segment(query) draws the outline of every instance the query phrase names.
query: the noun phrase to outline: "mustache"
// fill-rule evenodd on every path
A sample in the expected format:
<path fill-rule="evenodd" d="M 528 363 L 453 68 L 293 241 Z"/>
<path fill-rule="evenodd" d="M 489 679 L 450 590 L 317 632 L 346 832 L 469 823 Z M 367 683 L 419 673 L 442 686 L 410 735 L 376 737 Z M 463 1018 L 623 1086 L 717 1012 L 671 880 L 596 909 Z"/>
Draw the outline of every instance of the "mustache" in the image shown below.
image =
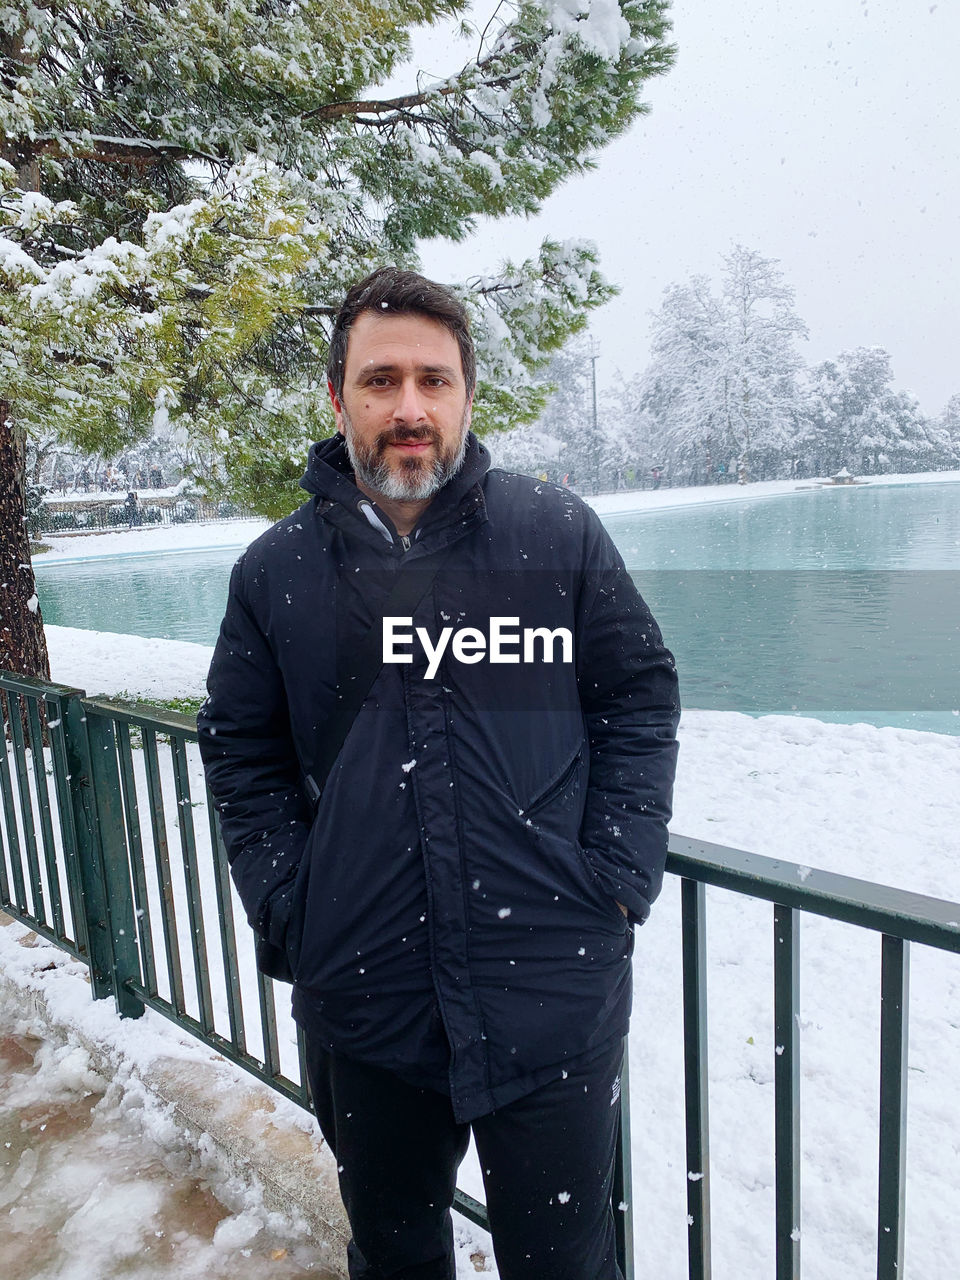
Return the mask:
<path fill-rule="evenodd" d="M 399 425 L 379 433 L 376 439 L 376 448 L 379 453 L 389 445 L 394 444 L 429 441 L 439 448 L 442 443 L 440 434 L 433 426 L 425 425 L 416 427 Z"/>

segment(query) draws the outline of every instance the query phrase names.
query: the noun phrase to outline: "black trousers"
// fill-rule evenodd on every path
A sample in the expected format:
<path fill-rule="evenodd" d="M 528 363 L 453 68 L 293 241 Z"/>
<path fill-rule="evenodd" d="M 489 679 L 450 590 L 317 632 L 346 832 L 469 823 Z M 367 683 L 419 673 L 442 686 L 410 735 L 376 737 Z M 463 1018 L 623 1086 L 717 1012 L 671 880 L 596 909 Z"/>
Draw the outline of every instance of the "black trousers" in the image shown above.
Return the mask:
<path fill-rule="evenodd" d="M 616 1261 L 611 1196 L 619 1105 L 622 1046 L 619 1042 L 608 1052 L 470 1125 L 456 1123 L 448 1097 L 432 1090 L 415 1087 L 384 1070 L 350 1061 L 314 1048 L 307 1040 L 307 1070 L 321 1132 L 338 1161 L 341 1194 L 353 1234 L 348 1250 L 350 1280 L 456 1280 L 451 1213 L 457 1169 L 466 1152 L 472 1127 L 480 1159 L 496 1260 L 502 1280 L 623 1280 Z"/>

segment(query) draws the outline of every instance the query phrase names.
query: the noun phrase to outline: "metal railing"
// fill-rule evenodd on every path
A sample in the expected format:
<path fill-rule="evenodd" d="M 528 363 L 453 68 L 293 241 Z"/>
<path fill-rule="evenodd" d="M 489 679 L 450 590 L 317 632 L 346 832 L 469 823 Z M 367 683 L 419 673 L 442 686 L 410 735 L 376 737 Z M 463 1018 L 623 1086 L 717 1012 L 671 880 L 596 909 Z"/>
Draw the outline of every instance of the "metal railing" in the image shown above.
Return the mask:
<path fill-rule="evenodd" d="M 776 1261 L 776 1280 L 796 1280 L 800 1275 L 800 1221 L 799 920 L 803 912 L 858 926 L 881 934 L 879 1135 L 878 1154 L 877 1280 L 903 1278 L 909 975 L 910 942 L 960 954 L 960 904 L 679 836 L 671 837 L 667 871 L 681 876 L 686 1136 L 688 1170 L 702 1171 L 704 1177 L 688 1180 L 688 1255 L 690 1280 L 708 1280 L 711 1270 L 706 967 L 706 886 L 714 886 L 771 903 L 774 978 Z"/>
<path fill-rule="evenodd" d="M 88 964 L 93 998 L 114 997 L 120 1016 L 137 1017 L 149 1006 L 280 1092 L 309 1108 L 302 1037 L 289 1016 L 278 1017 L 273 983 L 256 970 L 252 936 L 230 882 L 218 822 L 200 764 L 195 720 L 153 707 L 86 698 L 81 691 L 0 673 L 0 707 L 8 738 L 0 755 L 0 907 Z M 776 1280 L 800 1278 L 799 920 L 805 912 L 881 934 L 877 1280 L 903 1280 L 909 943 L 960 953 L 960 905 L 674 835 L 666 870 L 680 879 L 689 1280 L 709 1280 L 711 1273 L 710 1149 L 707 1029 L 706 888 L 710 886 L 771 903 L 774 994 L 775 1223 Z M 627 1057 L 625 1053 L 614 1201 L 618 1254 L 625 1280 L 634 1277 Z M 485 1207 L 460 1191 L 455 1207 L 485 1227 Z"/>
<path fill-rule="evenodd" d="M 81 691 L 0 673 L 0 704 L 8 731 L 7 751 L 0 751 L 0 793 L 4 815 L 0 886 L 3 908 L 88 964 L 94 998 L 112 995 L 122 1016 L 137 1017 L 149 1006 L 289 1097 L 308 1107 L 302 1049 L 292 1021 L 280 1035 L 273 983 L 257 972 L 251 936 L 231 886 L 215 811 L 203 779 L 193 718 L 151 707 L 85 698 Z"/>

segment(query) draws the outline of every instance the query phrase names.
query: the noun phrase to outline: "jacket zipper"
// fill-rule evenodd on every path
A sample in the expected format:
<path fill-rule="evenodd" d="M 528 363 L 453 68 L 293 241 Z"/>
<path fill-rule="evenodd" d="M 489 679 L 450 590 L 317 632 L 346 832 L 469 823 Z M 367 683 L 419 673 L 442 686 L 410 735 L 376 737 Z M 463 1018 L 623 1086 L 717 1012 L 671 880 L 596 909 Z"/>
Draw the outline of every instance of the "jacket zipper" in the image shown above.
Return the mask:
<path fill-rule="evenodd" d="M 404 552 L 410 551 L 411 542 L 409 536 L 405 535 L 398 535 L 400 543 Z"/>

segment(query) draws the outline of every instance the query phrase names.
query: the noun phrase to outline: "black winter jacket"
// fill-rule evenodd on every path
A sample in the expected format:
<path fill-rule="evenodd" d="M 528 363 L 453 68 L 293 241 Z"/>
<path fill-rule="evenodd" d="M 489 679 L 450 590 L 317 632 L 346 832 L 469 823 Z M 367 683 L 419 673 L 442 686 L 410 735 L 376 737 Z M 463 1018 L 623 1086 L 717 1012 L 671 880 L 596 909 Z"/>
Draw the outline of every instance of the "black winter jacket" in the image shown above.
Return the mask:
<path fill-rule="evenodd" d="M 489 468 L 489 454 L 471 434 L 464 466 L 427 507 L 411 539 L 399 539 L 390 520 L 354 486 L 340 435 L 312 447 L 303 486 L 315 496 L 253 543 L 236 564 L 199 722 L 201 748 L 236 886 L 252 926 L 287 953 L 295 978 L 294 1015 L 322 1045 L 449 1093 L 458 1119 L 465 1122 L 503 1105 L 625 1033 L 630 1012 L 633 925 L 643 921 L 660 887 L 665 856 L 679 712 L 675 665 L 616 550 L 593 511 L 567 490 Z M 412 661 L 383 665 L 332 771 L 314 814 L 302 787 L 337 695 L 337 668 L 375 619 L 395 577 L 445 547 L 442 568 L 412 618 L 435 646 L 440 629 L 473 627 L 487 638 L 493 618 L 509 618 L 508 631 L 569 629 L 571 652 L 534 637 L 529 654 L 518 640 L 494 663 L 475 637 L 455 652 L 452 639 L 432 679 L 426 650 L 409 626 L 396 629 L 412 638 L 396 648 Z"/>

